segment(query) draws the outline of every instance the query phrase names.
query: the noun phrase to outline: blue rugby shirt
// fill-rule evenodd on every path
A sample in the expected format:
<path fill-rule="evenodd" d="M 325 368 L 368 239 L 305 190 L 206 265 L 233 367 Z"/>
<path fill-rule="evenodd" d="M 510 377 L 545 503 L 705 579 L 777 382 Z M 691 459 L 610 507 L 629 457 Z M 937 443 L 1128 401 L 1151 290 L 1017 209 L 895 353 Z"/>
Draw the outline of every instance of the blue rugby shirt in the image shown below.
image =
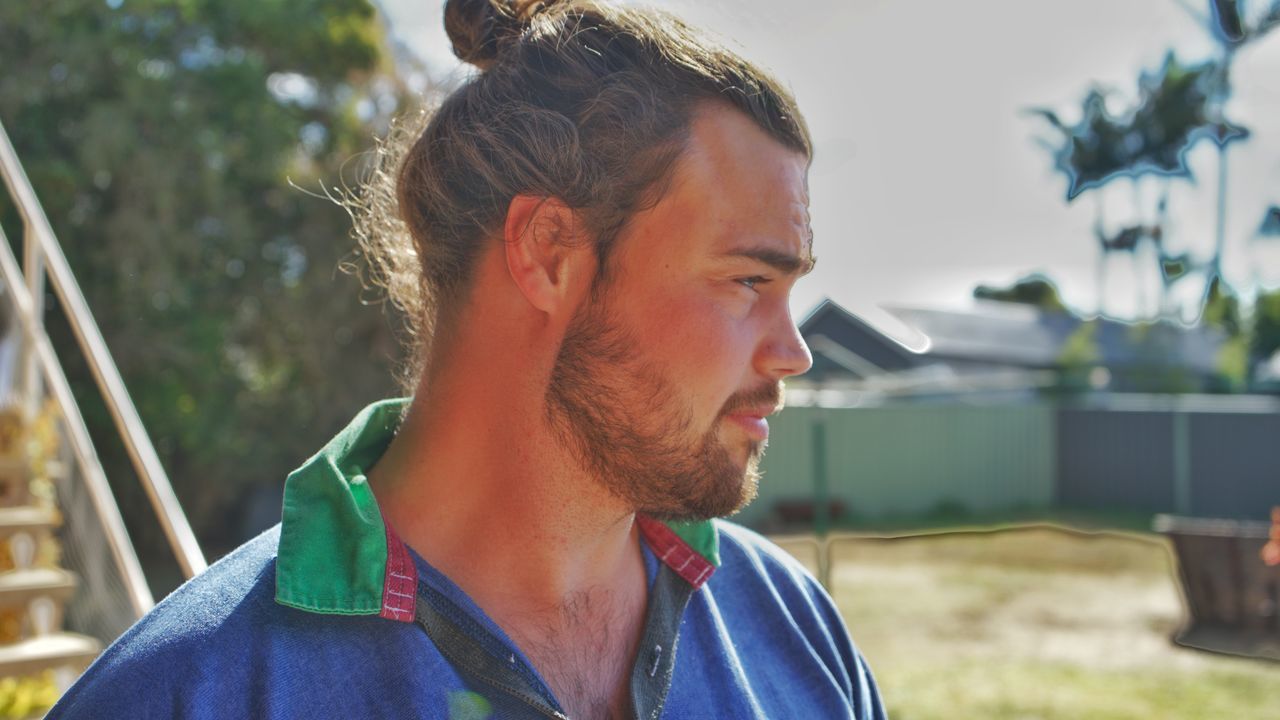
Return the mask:
<path fill-rule="evenodd" d="M 386 450 L 404 403 L 388 400 L 365 409 L 345 431 L 288 479 L 282 523 L 233 552 L 169 596 L 103 653 L 49 714 L 47 718 L 436 718 L 453 720 L 564 717 L 561 706 L 524 654 L 459 588 L 400 541 L 382 519 L 363 473 Z M 830 598 L 798 562 L 753 532 L 724 521 L 678 525 L 638 517 L 650 590 L 644 632 L 631 679 L 633 711 L 638 718 L 847 718 L 877 720 L 886 717 L 872 675 L 850 639 Z"/>

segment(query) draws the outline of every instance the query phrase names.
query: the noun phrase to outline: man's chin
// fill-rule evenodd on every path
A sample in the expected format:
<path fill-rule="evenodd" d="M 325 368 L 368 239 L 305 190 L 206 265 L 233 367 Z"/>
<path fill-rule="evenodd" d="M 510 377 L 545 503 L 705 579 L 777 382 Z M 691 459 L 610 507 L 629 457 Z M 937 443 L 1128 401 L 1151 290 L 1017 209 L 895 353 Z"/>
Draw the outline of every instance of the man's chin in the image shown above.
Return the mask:
<path fill-rule="evenodd" d="M 729 517 L 738 513 L 757 497 L 759 474 L 753 457 L 746 469 L 731 486 L 728 480 L 711 492 L 696 497 L 680 498 L 673 498 L 673 502 L 659 507 L 637 509 L 637 512 L 666 522 L 696 522 Z"/>

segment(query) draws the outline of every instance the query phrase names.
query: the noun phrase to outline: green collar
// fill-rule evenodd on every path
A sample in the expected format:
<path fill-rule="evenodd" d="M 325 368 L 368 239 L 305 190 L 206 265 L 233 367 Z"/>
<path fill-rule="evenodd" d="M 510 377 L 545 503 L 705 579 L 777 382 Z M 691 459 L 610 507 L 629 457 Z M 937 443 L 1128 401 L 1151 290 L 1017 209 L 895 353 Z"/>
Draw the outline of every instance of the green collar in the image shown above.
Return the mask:
<path fill-rule="evenodd" d="M 408 550 L 384 520 L 364 473 L 380 458 L 394 436 L 409 399 L 393 399 L 374 403 L 360 412 L 347 427 L 301 467 L 290 474 L 286 482 L 276 572 L 276 602 L 314 613 L 352 615 L 380 615 L 392 620 L 413 621 L 417 572 Z M 664 523 L 642 516 L 637 518 L 642 534 L 655 554 L 689 583 L 700 587 L 719 564 L 718 535 L 714 522 Z"/>

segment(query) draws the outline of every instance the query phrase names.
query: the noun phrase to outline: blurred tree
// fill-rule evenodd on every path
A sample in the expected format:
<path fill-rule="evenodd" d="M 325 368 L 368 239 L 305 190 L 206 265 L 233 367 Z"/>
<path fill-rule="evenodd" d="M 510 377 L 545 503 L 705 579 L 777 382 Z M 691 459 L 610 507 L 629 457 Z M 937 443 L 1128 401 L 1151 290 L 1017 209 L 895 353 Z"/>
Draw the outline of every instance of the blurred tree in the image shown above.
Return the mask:
<path fill-rule="evenodd" d="M 1164 321 L 1131 324 L 1125 327 L 1126 344 L 1132 354 L 1120 384 L 1126 391 L 1167 394 L 1175 394 L 1196 392 L 1202 389 L 1194 371 L 1181 360 L 1182 352 L 1180 348 L 1182 334 L 1175 324 Z"/>
<path fill-rule="evenodd" d="M 1143 72 L 1139 79 L 1139 101 L 1131 111 L 1117 116 L 1107 112 L 1106 94 L 1096 87 L 1085 96 L 1079 122 L 1068 126 L 1052 109 L 1032 109 L 1060 133 L 1058 141 L 1041 142 L 1054 156 L 1056 167 L 1068 177 L 1067 201 L 1119 178 L 1128 178 L 1137 190 L 1137 180 L 1146 175 L 1191 178 L 1186 152 L 1201 139 L 1212 139 L 1218 150 L 1217 218 L 1212 256 L 1198 266 L 1189 253 L 1171 254 L 1164 245 L 1168 185 L 1159 201 L 1157 222 L 1139 222 L 1106 233 L 1099 202 L 1094 232 L 1101 249 L 1098 276 L 1099 295 L 1098 306 L 1101 313 L 1107 261 L 1113 252 L 1134 253 L 1143 242 L 1152 242 L 1163 282 L 1160 312 L 1169 312 L 1170 286 L 1196 269 L 1204 270 L 1205 290 L 1200 310 L 1206 307 L 1213 280 L 1221 275 L 1227 208 L 1227 151 L 1231 142 L 1248 138 L 1248 130 L 1227 120 L 1224 110 L 1231 94 L 1231 72 L 1237 52 L 1280 27 L 1280 0 L 1207 0 L 1203 13 L 1182 0 L 1177 1 L 1205 28 L 1219 48 L 1218 57 L 1192 66 L 1182 65 L 1171 51 L 1160 69 L 1153 73 Z M 1146 213 L 1135 207 L 1139 218 Z"/>
<path fill-rule="evenodd" d="M 1249 348 L 1249 365 L 1251 378 L 1259 365 L 1269 360 L 1275 353 L 1280 352 L 1280 290 L 1260 293 L 1255 300 L 1252 322 L 1252 330 Z"/>
<path fill-rule="evenodd" d="M 1057 360 L 1058 376 L 1053 392 L 1080 392 L 1090 390 L 1095 369 L 1102 367 L 1103 359 L 1097 336 L 1099 323 L 1096 319 L 1081 323 L 1063 343 Z"/>
<path fill-rule="evenodd" d="M 1010 287 L 1002 287 L 979 285 L 973 290 L 973 296 L 977 299 L 981 299 L 1030 305 L 1047 312 L 1066 313 L 1067 309 L 1062 301 L 1056 285 L 1044 275 L 1034 274 L 1019 279 Z"/>
<path fill-rule="evenodd" d="M 1249 137 L 1246 129 L 1223 119 L 1216 105 L 1224 67 L 1214 60 L 1190 66 L 1181 64 L 1173 53 L 1167 54 L 1159 70 L 1140 74 L 1138 102 L 1127 112 L 1116 116 L 1107 111 L 1106 94 L 1096 87 L 1085 96 L 1079 121 L 1069 126 L 1052 110 L 1040 108 L 1030 111 L 1048 121 L 1061 137 L 1056 141 L 1040 141 L 1054 156 L 1056 168 L 1068 178 L 1067 199 L 1069 203 L 1086 191 L 1100 188 L 1122 177 L 1134 185 L 1135 216 L 1149 218 L 1109 231 L 1105 228 L 1101 202 L 1097 202 L 1094 234 L 1100 249 L 1098 276 L 1099 312 L 1104 307 L 1103 294 L 1107 261 L 1113 253 L 1136 253 L 1144 242 L 1152 244 L 1163 282 L 1160 306 L 1166 312 L 1170 286 L 1189 272 L 1191 262 L 1189 254 L 1171 255 L 1164 242 L 1168 213 L 1168 184 L 1151 212 L 1145 212 L 1138 198 L 1137 183 L 1144 175 L 1166 178 L 1192 178 L 1186 158 L 1190 148 L 1205 138 L 1220 146 Z"/>
<path fill-rule="evenodd" d="M 1224 142 L 1248 136 L 1247 131 L 1235 125 L 1214 119 L 1209 104 L 1216 87 L 1219 66 L 1212 61 L 1190 66 L 1181 64 L 1173 53 L 1168 53 L 1158 71 L 1141 73 L 1138 83 L 1138 103 L 1125 114 L 1114 115 L 1107 111 L 1106 93 L 1097 87 L 1089 91 L 1083 101 L 1080 121 L 1067 126 L 1053 110 L 1038 108 L 1030 111 L 1049 122 L 1061 135 L 1061 142 L 1041 142 L 1054 156 L 1057 169 L 1068 177 L 1067 198 L 1069 202 L 1084 192 L 1104 185 L 1117 178 L 1133 179 L 1148 174 L 1175 177 L 1191 177 L 1191 172 L 1186 163 L 1186 153 L 1199 139 L 1210 138 Z"/>
<path fill-rule="evenodd" d="M 394 325 L 380 309 L 360 303 L 360 283 L 335 271 L 352 248 L 344 209 L 289 186 L 290 181 L 317 190 L 340 181 L 345 162 L 371 145 L 372 127 L 395 110 L 402 93 L 385 58 L 383 27 L 367 0 L 51 0 L 0 3 L 0 113 L 202 543 L 213 556 L 237 542 L 251 529 L 234 514 L 247 512 L 247 498 L 276 496 L 282 479 L 366 402 L 393 392 Z M 119 445 L 100 442 L 114 433 L 105 410 L 95 399 L 84 406 L 139 551 L 165 546 Z M 80 398 L 97 398 L 69 334 L 51 327 Z"/>
<path fill-rule="evenodd" d="M 1201 319 L 1204 325 L 1221 329 L 1227 337 L 1236 337 L 1242 334 L 1244 330 L 1244 326 L 1242 322 L 1239 299 L 1233 290 L 1220 278 L 1214 278 L 1211 282 L 1207 295 L 1208 299 Z"/>
<path fill-rule="evenodd" d="M 1242 314 L 1238 295 L 1219 277 L 1215 277 L 1211 282 L 1201 319 L 1203 325 L 1220 329 L 1226 338 L 1217 353 L 1217 376 L 1213 381 L 1212 389 L 1224 392 L 1239 392 L 1247 389 L 1249 372 L 1248 352 L 1249 336 Z"/>
<path fill-rule="evenodd" d="M 1231 75 L 1237 53 L 1243 48 L 1256 42 L 1280 26 L 1280 0 L 1265 0 L 1261 2 L 1247 2 L 1243 0 L 1208 0 L 1208 15 L 1198 15 L 1193 13 L 1219 46 L 1218 72 L 1211 78 L 1209 111 L 1220 126 L 1224 124 L 1224 108 L 1231 95 Z M 1208 267 L 1207 276 L 1210 280 L 1221 275 L 1222 259 L 1226 241 L 1227 191 L 1228 181 L 1227 142 L 1218 142 L 1217 216 L 1216 221 L 1214 251 Z M 1209 287 L 1204 297 L 1207 305 Z"/>

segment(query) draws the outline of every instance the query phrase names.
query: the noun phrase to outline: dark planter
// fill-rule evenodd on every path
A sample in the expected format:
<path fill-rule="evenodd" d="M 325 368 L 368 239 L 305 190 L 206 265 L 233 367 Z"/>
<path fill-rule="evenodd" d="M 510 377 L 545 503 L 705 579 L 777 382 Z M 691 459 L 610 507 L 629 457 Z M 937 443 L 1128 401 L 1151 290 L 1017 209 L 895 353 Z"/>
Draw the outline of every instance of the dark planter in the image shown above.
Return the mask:
<path fill-rule="evenodd" d="M 1268 539 L 1270 525 L 1264 522 L 1236 521 L 1157 515 L 1154 528 L 1171 539 L 1177 560 L 1183 593 L 1190 615 L 1189 621 L 1173 638 L 1178 644 L 1199 649 L 1280 661 L 1280 566 L 1269 567 L 1261 560 L 1261 551 Z"/>
<path fill-rule="evenodd" d="M 803 526 L 814 526 L 819 520 L 819 504 L 811 499 L 800 499 L 782 499 L 775 502 L 772 508 L 772 514 L 783 527 L 792 528 Z M 832 520 L 838 520 L 844 517 L 846 509 L 844 503 L 838 499 L 828 501 L 827 508 L 827 519 Z"/>

